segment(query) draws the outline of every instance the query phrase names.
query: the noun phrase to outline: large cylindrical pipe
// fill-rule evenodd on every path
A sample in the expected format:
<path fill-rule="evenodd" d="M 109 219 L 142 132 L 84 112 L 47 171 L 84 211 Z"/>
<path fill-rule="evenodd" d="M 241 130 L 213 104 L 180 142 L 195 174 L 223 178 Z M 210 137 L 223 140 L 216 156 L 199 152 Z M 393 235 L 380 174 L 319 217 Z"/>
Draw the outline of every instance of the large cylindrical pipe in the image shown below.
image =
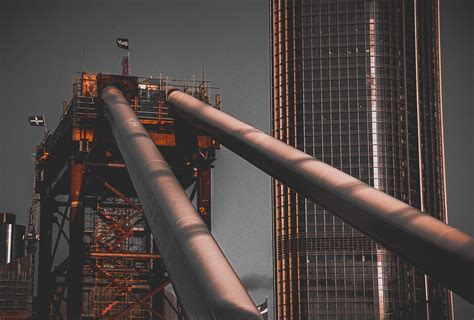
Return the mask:
<path fill-rule="evenodd" d="M 156 240 L 174 288 L 189 319 L 261 319 L 259 312 L 232 267 L 203 221 L 198 214 L 170 168 L 129 105 L 121 91 L 113 86 L 102 89 L 101 96 L 106 105 L 105 112 L 113 130 L 113 134 L 124 159 L 128 171 L 144 210 L 150 228 Z"/>
<path fill-rule="evenodd" d="M 217 138 L 225 146 L 265 172 L 276 178 L 302 195 L 333 213 L 346 222 L 395 253 L 472 303 L 474 303 L 474 238 L 418 210 L 407 204 L 371 187 L 357 179 L 298 150 L 180 91 L 171 88 L 168 92 L 168 100 L 172 105 L 173 112 Z"/>

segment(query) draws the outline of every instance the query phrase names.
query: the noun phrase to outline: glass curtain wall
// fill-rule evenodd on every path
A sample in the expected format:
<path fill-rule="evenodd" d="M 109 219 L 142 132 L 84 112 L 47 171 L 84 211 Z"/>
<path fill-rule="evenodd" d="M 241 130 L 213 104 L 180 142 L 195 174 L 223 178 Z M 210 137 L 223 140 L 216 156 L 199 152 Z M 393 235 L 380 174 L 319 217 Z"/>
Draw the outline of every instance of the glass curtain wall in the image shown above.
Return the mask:
<path fill-rule="evenodd" d="M 435 215 L 442 220 L 446 220 L 439 56 L 438 1 L 392 0 L 272 0 L 272 96 L 273 136 L 387 193 Z M 278 319 L 451 319 L 451 298 L 449 292 L 327 211 L 308 201 L 279 182 L 274 180 L 274 243 L 275 309 Z"/>

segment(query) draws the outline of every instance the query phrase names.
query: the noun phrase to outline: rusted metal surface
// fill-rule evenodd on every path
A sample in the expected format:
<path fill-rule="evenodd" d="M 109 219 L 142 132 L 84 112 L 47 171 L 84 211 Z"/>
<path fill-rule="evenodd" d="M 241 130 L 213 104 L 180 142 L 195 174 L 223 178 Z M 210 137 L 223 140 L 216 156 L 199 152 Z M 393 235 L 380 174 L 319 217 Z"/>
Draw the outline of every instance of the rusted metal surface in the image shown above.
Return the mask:
<path fill-rule="evenodd" d="M 97 76 L 97 93 L 99 93 L 94 96 L 99 96 L 100 92 L 108 85 L 112 84 L 123 91 L 126 97 L 127 101 L 133 103 L 138 95 L 139 82 L 138 77 L 125 76 L 105 74 L 99 73 Z"/>
<path fill-rule="evenodd" d="M 91 258 L 107 258 L 128 259 L 160 259 L 161 257 L 160 255 L 151 253 L 141 252 L 90 252 L 90 254 L 89 254 Z"/>
<path fill-rule="evenodd" d="M 146 217 L 159 248 L 174 288 L 189 319 L 261 319 L 259 312 L 228 261 L 205 224 L 196 211 L 172 171 L 138 119 L 121 91 L 115 87 L 109 86 L 102 89 L 101 96 L 106 105 L 105 112 L 135 188 L 145 211 Z"/>
<path fill-rule="evenodd" d="M 357 229 L 414 265 L 472 303 L 474 303 L 474 239 L 468 235 L 407 204 L 371 187 L 364 183 L 258 130 L 182 92 L 173 89 L 168 92 L 168 99 L 178 116 L 214 136 L 225 146 L 245 159 L 309 199 L 333 213 Z"/>
<path fill-rule="evenodd" d="M 67 305 L 67 311 L 68 319 L 72 320 L 81 318 L 82 308 L 82 287 L 83 275 L 84 253 L 84 208 L 81 202 L 81 193 L 84 177 L 85 170 L 84 163 L 79 160 L 71 160 L 71 181 L 70 201 L 69 242 L 69 257 L 70 261 L 68 274 L 69 278 L 67 293 L 68 304 Z"/>
<path fill-rule="evenodd" d="M 70 302 L 66 296 L 75 294 L 67 288 L 71 285 L 77 288 L 79 281 L 76 276 L 72 282 L 68 281 L 69 266 L 72 274 L 78 274 L 82 262 L 90 261 L 115 277 L 115 283 L 126 287 L 137 297 L 142 297 L 152 291 L 168 277 L 161 259 L 145 259 L 139 255 L 134 258 L 95 257 L 90 259 L 89 252 L 103 252 L 114 253 L 139 251 L 157 255 L 158 251 L 153 245 L 149 229 L 145 222 L 145 218 L 110 128 L 104 116 L 98 92 L 103 84 L 112 81 L 127 89 L 130 105 L 156 145 L 163 146 L 163 153 L 183 186 L 189 186 L 194 182 L 193 169 L 194 163 L 185 161 L 194 159 L 195 155 L 187 151 L 177 155 L 177 146 L 173 119 L 169 113 L 169 106 L 166 100 L 165 90 L 169 83 L 185 88 L 190 81 L 155 78 L 140 78 L 82 73 L 73 76 L 72 101 L 62 104 L 63 114 L 56 128 L 47 132 L 36 151 L 35 191 L 40 194 L 42 211 L 40 225 L 41 234 L 38 290 L 40 294 L 39 302 L 34 308 L 41 314 L 40 318 L 67 318 L 66 311 Z M 113 318 L 132 302 L 130 297 L 122 294 L 108 279 L 85 265 L 82 272 L 82 317 L 99 316 L 104 312 L 107 318 Z M 71 190 L 71 160 L 84 162 L 88 179 L 84 184 L 78 209 L 69 210 Z M 135 319 L 148 319 L 152 317 L 151 307 L 161 313 L 160 305 L 166 301 L 159 292 L 143 304 L 135 304 L 129 315 Z M 72 248 L 86 247 L 81 263 L 69 263 L 83 254 L 75 249 L 63 259 L 60 248 L 69 246 L 70 234 L 67 229 L 72 225 L 74 230 L 83 228 L 83 236 L 74 231 Z M 198 137 L 199 152 L 206 154 L 218 148 L 218 144 L 210 144 L 210 138 L 203 135 Z M 68 218 L 72 214 L 74 222 L 69 225 Z M 198 87 L 192 87 L 189 92 L 197 92 Z M 84 218 L 84 225 L 76 220 Z M 83 239 L 84 245 L 80 244 L 79 238 Z M 75 300 L 80 300 L 77 293 Z"/>

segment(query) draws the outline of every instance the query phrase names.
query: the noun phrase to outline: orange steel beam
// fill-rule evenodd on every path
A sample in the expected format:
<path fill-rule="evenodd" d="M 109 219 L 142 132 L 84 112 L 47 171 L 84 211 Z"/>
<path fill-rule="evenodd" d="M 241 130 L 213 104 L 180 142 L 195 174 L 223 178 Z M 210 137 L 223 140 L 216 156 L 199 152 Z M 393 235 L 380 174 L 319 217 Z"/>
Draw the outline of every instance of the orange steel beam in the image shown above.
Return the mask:
<path fill-rule="evenodd" d="M 109 274 L 122 273 L 126 272 L 130 272 L 130 268 L 114 268 L 112 269 L 108 269 Z M 134 271 L 140 274 L 145 274 L 147 275 L 151 273 L 152 272 L 150 269 L 146 268 L 134 268 Z"/>
<path fill-rule="evenodd" d="M 132 259 L 159 259 L 162 257 L 158 254 L 149 253 L 143 252 L 126 252 L 128 253 L 122 252 L 90 252 L 90 254 L 89 254 L 91 258 L 111 258 Z"/>
<path fill-rule="evenodd" d="M 174 134 L 168 133 L 164 133 L 148 132 L 149 135 L 155 145 L 166 146 L 176 146 L 176 138 Z"/>
<path fill-rule="evenodd" d="M 70 261 L 68 275 L 69 280 L 67 294 L 67 318 L 73 320 L 80 320 L 82 311 L 82 289 L 84 254 L 84 208 L 81 202 L 81 191 L 83 183 L 85 168 L 84 163 L 75 158 L 71 163 L 70 201 L 69 242 L 69 255 Z"/>
<path fill-rule="evenodd" d="M 147 131 L 151 139 L 155 145 L 161 146 L 165 146 L 176 147 L 176 139 L 175 134 L 171 133 L 162 133 Z M 214 140 L 206 136 L 198 136 L 198 144 L 199 148 L 207 148 L 211 146 L 218 146 L 219 144 Z M 158 124 L 158 122 L 152 122 L 148 123 L 148 122 L 144 120 L 140 120 L 141 123 L 148 124 Z M 167 123 L 167 120 L 161 120 L 161 124 Z"/>

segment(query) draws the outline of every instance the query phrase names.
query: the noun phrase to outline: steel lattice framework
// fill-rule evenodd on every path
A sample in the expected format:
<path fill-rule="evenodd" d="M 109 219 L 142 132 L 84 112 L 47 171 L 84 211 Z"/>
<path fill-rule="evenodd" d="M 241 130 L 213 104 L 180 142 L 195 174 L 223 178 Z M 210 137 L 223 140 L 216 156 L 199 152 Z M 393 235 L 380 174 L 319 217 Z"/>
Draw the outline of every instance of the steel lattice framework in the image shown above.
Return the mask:
<path fill-rule="evenodd" d="M 36 179 L 35 192 L 40 196 L 40 231 L 38 287 L 39 302 L 35 313 L 41 319 L 162 319 L 165 299 L 163 288 L 169 284 L 167 272 L 143 214 L 143 210 L 128 176 L 127 169 L 103 114 L 101 102 L 98 98 L 98 83 L 112 81 L 123 88 L 131 88 L 130 107 L 135 112 L 156 146 L 162 148 L 167 159 L 175 169 L 175 173 L 184 187 L 190 187 L 190 198 L 196 203 L 204 220 L 210 225 L 210 171 L 218 143 L 205 135 L 175 122 L 169 113 L 165 90 L 169 84 L 177 85 L 187 92 L 205 101 L 209 102 L 209 82 L 203 81 L 195 85 L 188 81 L 183 81 L 100 75 L 82 72 L 73 78 L 73 99 L 64 106 L 63 114 L 55 131 L 48 132 L 36 151 Z"/>

